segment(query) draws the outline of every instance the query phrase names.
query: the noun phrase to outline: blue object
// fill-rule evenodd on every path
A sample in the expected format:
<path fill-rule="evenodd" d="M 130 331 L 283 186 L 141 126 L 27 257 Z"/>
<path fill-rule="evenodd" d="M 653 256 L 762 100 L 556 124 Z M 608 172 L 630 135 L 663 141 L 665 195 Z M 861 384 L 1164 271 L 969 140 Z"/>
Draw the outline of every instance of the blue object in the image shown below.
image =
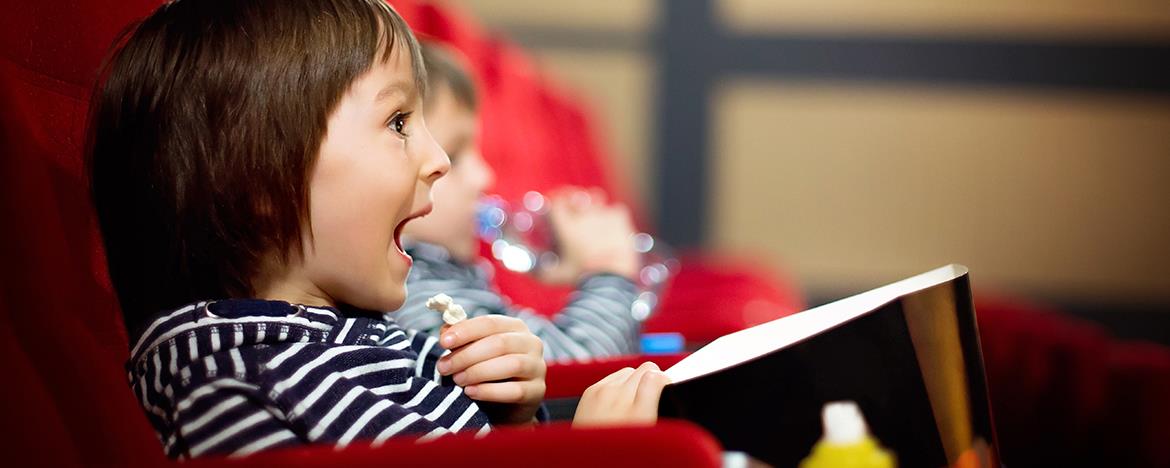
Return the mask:
<path fill-rule="evenodd" d="M 641 335 L 641 350 L 643 354 L 675 354 L 683 351 L 685 346 L 685 341 L 683 335 L 679 333 L 648 333 Z"/>

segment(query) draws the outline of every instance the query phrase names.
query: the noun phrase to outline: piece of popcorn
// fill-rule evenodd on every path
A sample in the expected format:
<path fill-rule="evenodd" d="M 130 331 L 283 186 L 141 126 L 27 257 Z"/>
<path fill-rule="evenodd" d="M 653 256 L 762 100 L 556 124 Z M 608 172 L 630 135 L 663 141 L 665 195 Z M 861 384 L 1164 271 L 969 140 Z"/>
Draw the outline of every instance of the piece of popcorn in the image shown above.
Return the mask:
<path fill-rule="evenodd" d="M 445 323 L 449 325 L 454 325 L 466 319 L 467 315 L 464 309 L 459 304 L 452 304 L 443 312 L 442 316 Z"/>
<path fill-rule="evenodd" d="M 453 299 L 448 295 L 440 293 L 430 298 L 426 301 L 426 307 L 442 313 L 442 317 L 445 323 L 449 325 L 453 325 L 467 318 L 465 310 L 459 305 L 454 303 Z"/>
<path fill-rule="evenodd" d="M 452 298 L 445 294 L 441 293 L 432 297 L 427 300 L 425 306 L 429 309 L 441 312 L 445 312 L 454 303 Z"/>

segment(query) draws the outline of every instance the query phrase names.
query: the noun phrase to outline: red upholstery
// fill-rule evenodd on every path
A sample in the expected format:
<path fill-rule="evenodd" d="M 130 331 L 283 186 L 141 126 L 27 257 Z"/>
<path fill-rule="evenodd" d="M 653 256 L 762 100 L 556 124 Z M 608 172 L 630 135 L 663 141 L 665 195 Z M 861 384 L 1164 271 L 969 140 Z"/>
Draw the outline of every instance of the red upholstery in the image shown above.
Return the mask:
<path fill-rule="evenodd" d="M 646 323 L 645 330 L 649 332 L 673 331 L 682 333 L 691 342 L 706 342 L 735 331 L 804 310 L 803 300 L 793 281 L 778 271 L 767 269 L 745 258 L 730 256 L 717 257 L 708 253 L 684 253 L 680 256 L 682 267 L 662 301 L 661 312 Z"/>
<path fill-rule="evenodd" d="M 1170 390 L 1170 349 L 1149 343 L 1127 342 L 1112 339 L 1097 326 L 1071 319 L 1052 310 L 1023 301 L 983 297 L 976 305 L 989 388 L 1003 458 L 1008 465 L 1029 466 L 1170 466 Z"/>
<path fill-rule="evenodd" d="M 57 165 L 54 157 L 76 151 L 68 139 L 55 139 L 52 133 L 74 121 L 67 109 L 80 105 L 75 95 L 65 95 L 66 87 L 48 88 L 59 83 L 24 81 L 6 60 L 0 80 L 0 104 L 5 109 L 3 127 L 4 174 L 15 174 L 6 189 L 0 219 L 16 221 L 0 246 L 11 273 L 4 281 L 4 322 L 15 337 L 4 344 L 17 346 L 19 352 L 5 353 L 5 367 L 15 366 L 26 379 L 17 381 L 28 385 L 14 388 L 27 397 L 5 396 L 4 401 L 18 404 L 8 415 L 21 425 L 8 427 L 39 426 L 27 438 L 54 437 L 30 442 L 30 447 L 43 446 L 48 456 L 88 461 L 161 460 L 158 443 L 145 419 L 134 414 L 142 412 L 127 388 L 120 364 L 125 358 L 126 342 L 110 293 L 96 281 L 89 266 L 92 251 L 80 247 L 91 245 L 91 232 L 81 229 L 90 221 L 82 183 Z M 51 422 L 42 428 L 39 421 L 60 421 L 63 431 L 50 434 L 36 432 L 56 426 Z"/>
<path fill-rule="evenodd" d="M 615 371 L 625 367 L 636 367 L 647 361 L 652 361 L 663 369 L 669 368 L 687 355 L 683 354 L 672 354 L 670 355 L 644 356 L 636 356 L 602 359 L 589 363 L 555 364 L 549 365 L 546 377 L 546 399 L 552 399 L 578 397 L 590 386 Z"/>
<path fill-rule="evenodd" d="M 246 465 L 294 467 L 325 466 L 465 466 L 469 467 L 488 466 L 526 467 L 571 466 L 587 467 L 612 466 L 721 467 L 721 449 L 708 434 L 695 426 L 680 422 L 664 422 L 649 430 L 645 428 L 618 428 L 583 430 L 573 430 L 564 424 L 555 424 L 539 430 L 498 430 L 484 439 L 476 439 L 471 435 L 455 435 L 420 444 L 407 440 L 393 440 L 378 448 L 352 447 L 340 452 L 312 447 L 280 451 L 246 459 Z M 191 466 L 228 466 L 232 464 L 227 460 L 194 461 Z"/>

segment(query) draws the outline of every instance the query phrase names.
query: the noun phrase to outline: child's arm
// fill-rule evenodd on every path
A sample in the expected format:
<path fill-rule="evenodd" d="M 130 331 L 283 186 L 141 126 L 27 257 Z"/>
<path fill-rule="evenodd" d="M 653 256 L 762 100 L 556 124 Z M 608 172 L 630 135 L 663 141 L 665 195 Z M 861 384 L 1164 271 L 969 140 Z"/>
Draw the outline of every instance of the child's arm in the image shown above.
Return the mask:
<path fill-rule="evenodd" d="M 556 330 L 564 333 L 550 333 L 549 341 L 574 341 L 579 347 L 568 344 L 556 349 L 568 351 L 551 356 L 553 360 L 575 359 L 636 353 L 641 324 L 630 311 L 639 293 L 632 280 L 637 274 L 640 258 L 634 247 L 634 229 L 631 215 L 625 205 L 608 203 L 602 190 L 596 189 L 586 191 L 569 188 L 555 195 L 550 203 L 550 221 L 560 249 L 561 260 L 557 269 L 547 274 L 555 280 L 579 281 L 577 290 L 566 307 L 553 320 Z"/>
<path fill-rule="evenodd" d="M 607 273 L 634 279 L 638 276 L 640 257 L 634 247 L 634 234 L 633 219 L 628 207 L 620 203 L 609 204 L 603 190 L 596 188 L 585 190 L 567 187 L 554 195 L 549 206 L 549 220 L 558 246 L 559 260 L 556 267 L 550 270 L 542 270 L 542 279 L 555 283 L 570 283 L 582 276 L 590 274 Z"/>
<path fill-rule="evenodd" d="M 552 320 L 532 312 L 509 307 L 500 296 L 490 290 L 486 282 L 458 278 L 451 279 L 433 278 L 423 271 L 416 275 L 412 272 L 407 303 L 403 308 L 388 315 L 405 329 L 416 330 L 437 336 L 442 325 L 441 315 L 425 308 L 426 299 L 440 293 L 447 294 L 464 307 L 470 318 L 493 314 L 513 316 L 523 321 L 532 332 L 545 342 L 544 357 L 550 361 L 576 360 L 636 353 L 640 324 L 629 311 L 636 297 L 637 289 L 632 282 L 620 276 L 604 274 L 590 276 L 581 281 L 566 307 Z"/>
<path fill-rule="evenodd" d="M 171 456 L 244 455 L 281 446 L 315 443 L 344 447 L 352 443 L 379 443 L 391 437 L 418 436 L 427 439 L 461 431 L 484 433 L 490 430 L 489 421 L 473 401 L 455 398 L 464 390 L 453 385 L 443 385 L 425 376 L 418 377 L 419 367 L 401 351 L 376 347 L 335 347 L 316 344 L 298 344 L 289 347 L 265 350 L 260 360 L 245 350 L 242 357 L 244 362 L 265 362 L 261 366 L 248 368 L 260 373 L 242 380 L 235 376 L 217 375 L 218 370 L 209 370 L 199 361 L 191 366 L 194 383 L 176 389 L 173 400 L 164 406 L 174 410 L 159 413 L 167 416 L 166 431 L 161 434 Z"/>
<path fill-rule="evenodd" d="M 532 332 L 544 341 L 544 358 L 550 361 L 576 360 L 636 353 L 640 324 L 629 311 L 637 295 L 636 285 L 624 277 L 606 274 L 588 276 L 580 282 L 568 305 L 552 320 L 535 313 L 510 307 L 503 298 L 493 291 L 485 274 L 478 267 L 455 264 L 444 258 L 429 255 L 425 247 L 413 252 L 415 263 L 408 282 L 409 294 L 404 307 L 387 315 L 404 328 L 438 336 L 442 323 L 441 315 L 425 308 L 426 299 L 440 293 L 449 295 L 473 317 L 495 314 L 515 317 L 523 321 Z"/>
<path fill-rule="evenodd" d="M 551 352 L 547 353 L 550 360 L 581 360 L 598 357 L 634 354 L 638 352 L 638 340 L 642 324 L 632 315 L 631 308 L 637 297 L 637 287 L 628 279 L 614 274 L 597 274 L 583 278 L 565 308 L 549 321 L 543 317 L 535 316 L 534 332 L 550 343 Z"/>
<path fill-rule="evenodd" d="M 176 404 L 170 424 L 169 434 L 163 442 L 168 456 L 186 458 L 200 457 L 212 454 L 236 456 L 242 456 L 264 450 L 303 443 L 273 405 L 261 403 L 268 401 L 258 386 L 232 379 L 222 379 L 191 387 L 176 396 Z"/>
<path fill-rule="evenodd" d="M 443 329 L 440 344 L 453 351 L 438 360 L 438 371 L 445 376 L 450 376 L 455 383 L 463 388 L 468 397 L 478 401 L 494 422 L 502 424 L 527 424 L 533 422 L 544 396 L 546 366 L 542 356 L 543 343 L 518 319 L 497 315 L 488 315 L 465 320 Z"/>
<path fill-rule="evenodd" d="M 637 296 L 637 286 L 629 279 L 635 274 L 639 258 L 633 248 L 633 230 L 631 216 L 624 206 L 607 204 L 603 192 L 596 189 L 589 191 L 567 189 L 553 197 L 551 205 L 551 221 L 564 256 L 561 266 L 553 276 L 563 276 L 569 281 L 579 279 L 578 287 L 567 306 L 551 320 L 537 314 L 512 308 L 493 290 L 485 273 L 475 266 L 463 265 L 451 260 L 445 251 L 433 245 L 419 244 L 410 251 L 416 262 L 408 280 L 409 295 L 403 307 L 389 316 L 404 328 L 437 334 L 442 324 L 440 316 L 425 308 L 426 299 L 440 293 L 449 295 L 473 317 L 494 314 L 517 317 L 545 342 L 544 358 L 551 361 L 578 360 L 636 353 L 641 324 L 630 311 Z"/>
<path fill-rule="evenodd" d="M 443 377 L 440 373 L 437 365 L 440 358 L 449 352 L 439 346 L 439 336 L 437 332 L 433 334 L 405 328 L 402 330 L 406 335 L 409 347 L 417 353 L 419 361 L 414 371 L 414 376 L 428 379 L 437 382 L 441 382 Z"/>

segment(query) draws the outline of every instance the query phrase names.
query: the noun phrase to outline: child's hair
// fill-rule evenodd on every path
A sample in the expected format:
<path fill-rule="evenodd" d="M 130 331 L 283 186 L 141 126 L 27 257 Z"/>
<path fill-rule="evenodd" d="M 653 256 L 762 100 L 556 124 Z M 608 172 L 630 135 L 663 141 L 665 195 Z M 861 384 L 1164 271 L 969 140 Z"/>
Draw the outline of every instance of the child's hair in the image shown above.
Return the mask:
<path fill-rule="evenodd" d="M 302 231 L 309 225 L 309 178 L 326 132 L 329 115 L 352 83 L 377 60 L 387 61 L 396 45 L 411 56 L 418 92 L 425 93 L 426 74 L 417 42 L 403 19 L 382 0 L 176 0 L 164 4 L 142 22 L 128 29 L 107 63 L 92 102 L 88 149 L 92 191 L 106 250 L 109 272 L 122 307 L 125 324 L 132 335 L 152 314 L 199 300 L 253 295 L 256 276 L 301 254 Z"/>
<path fill-rule="evenodd" d="M 462 105 L 473 111 L 477 109 L 478 97 L 474 82 L 462 64 L 458 62 L 449 49 L 435 42 L 424 40 L 421 43 L 421 54 L 427 70 L 428 87 L 432 90 L 445 86 L 451 90 L 456 100 Z"/>

